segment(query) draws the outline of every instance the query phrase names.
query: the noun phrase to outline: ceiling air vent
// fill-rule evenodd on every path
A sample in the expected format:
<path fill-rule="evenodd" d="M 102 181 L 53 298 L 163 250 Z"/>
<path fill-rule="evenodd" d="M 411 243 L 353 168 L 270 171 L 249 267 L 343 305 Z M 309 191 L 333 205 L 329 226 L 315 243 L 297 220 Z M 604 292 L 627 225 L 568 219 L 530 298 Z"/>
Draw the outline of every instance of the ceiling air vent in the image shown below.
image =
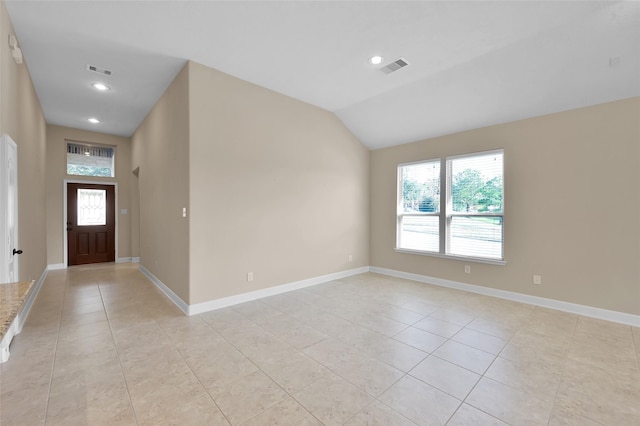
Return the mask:
<path fill-rule="evenodd" d="M 389 74 L 409 65 L 409 63 L 405 60 L 402 58 L 400 58 L 395 61 L 385 66 L 380 69 L 383 73 L 388 74 Z"/>
<path fill-rule="evenodd" d="M 109 76 L 113 73 L 111 71 L 103 68 L 87 64 L 87 70 L 90 71 L 100 74 Z"/>

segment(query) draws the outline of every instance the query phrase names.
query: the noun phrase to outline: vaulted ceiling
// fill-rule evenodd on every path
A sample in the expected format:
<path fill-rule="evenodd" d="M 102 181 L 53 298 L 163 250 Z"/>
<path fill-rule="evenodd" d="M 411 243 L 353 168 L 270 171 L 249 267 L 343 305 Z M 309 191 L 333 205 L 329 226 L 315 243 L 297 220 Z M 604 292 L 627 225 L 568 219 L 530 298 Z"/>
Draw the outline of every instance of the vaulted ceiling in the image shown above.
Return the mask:
<path fill-rule="evenodd" d="M 374 149 L 459 131 L 640 95 L 640 1 L 328 1 L 19 1 L 7 0 L 6 4 L 48 123 L 125 136 L 131 135 L 188 59 L 334 112 L 365 145 Z M 387 75 L 379 69 L 401 57 L 410 65 Z M 110 77 L 87 71 L 88 63 L 112 71 Z M 104 82 L 112 89 L 101 94 L 90 86 L 94 81 Z M 368 61 L 372 55 L 382 55 L 384 63 L 374 66 Z M 102 120 L 97 126 L 86 121 L 91 115 Z"/>

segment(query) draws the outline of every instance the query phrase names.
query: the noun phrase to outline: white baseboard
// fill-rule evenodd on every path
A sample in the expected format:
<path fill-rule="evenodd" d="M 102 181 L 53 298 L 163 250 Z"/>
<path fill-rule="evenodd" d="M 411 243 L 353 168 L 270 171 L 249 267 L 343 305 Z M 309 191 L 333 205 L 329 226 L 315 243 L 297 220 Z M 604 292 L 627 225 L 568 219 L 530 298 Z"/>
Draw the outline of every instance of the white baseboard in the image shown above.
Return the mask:
<path fill-rule="evenodd" d="M 34 283 L 34 286 L 31 291 L 24 304 L 20 314 L 18 316 L 18 333 L 22 330 L 22 326 L 23 326 L 30 312 L 32 306 L 45 280 L 48 273 L 48 266 L 43 272 L 40 277 L 38 281 Z"/>
<path fill-rule="evenodd" d="M 295 290 L 312 286 L 331 281 L 367 272 L 369 271 L 369 267 L 362 267 L 325 275 L 294 282 L 258 290 L 192 305 L 188 305 L 188 315 L 192 315 L 215 310 L 230 306 L 284 293 Z"/>
<path fill-rule="evenodd" d="M 47 271 L 56 270 L 66 269 L 66 265 L 63 263 L 59 263 L 55 264 L 49 264 L 47 267 Z"/>
<path fill-rule="evenodd" d="M 372 272 L 394 277 L 475 293 L 557 310 L 589 317 L 640 327 L 640 315 L 631 314 L 567 302 L 470 284 L 434 277 L 377 267 L 362 267 L 303 280 L 227 297 L 190 305 L 183 300 L 143 266 L 139 265 L 141 272 L 187 315 L 194 315 L 227 307 L 327 282 L 367 272 Z"/>
<path fill-rule="evenodd" d="M 486 287 L 433 277 L 389 269 L 376 267 L 370 267 L 371 272 L 394 277 L 408 279 L 414 281 L 441 286 L 499 298 L 557 310 L 594 318 L 640 327 L 640 315 L 636 315 L 594 307 L 529 295 Z"/>
<path fill-rule="evenodd" d="M 250 292 L 240 294 L 232 296 L 191 305 L 188 304 L 177 295 L 160 280 L 142 265 L 139 266 L 140 271 L 174 303 L 180 309 L 189 316 L 231 306 L 242 303 L 299 289 L 367 272 L 369 271 L 369 267 L 362 267 L 321 276 Z"/>
<path fill-rule="evenodd" d="M 186 314 L 189 315 L 189 305 L 184 301 L 168 287 L 159 279 L 149 271 L 141 264 L 138 267 L 141 272 L 161 291 L 179 308 Z"/>
<path fill-rule="evenodd" d="M 122 258 L 117 258 L 114 263 L 139 263 L 141 258 L 137 257 L 126 257 Z M 49 271 L 54 270 L 58 270 L 65 269 L 68 267 L 63 263 L 58 263 L 56 264 L 50 264 L 46 267 Z"/>

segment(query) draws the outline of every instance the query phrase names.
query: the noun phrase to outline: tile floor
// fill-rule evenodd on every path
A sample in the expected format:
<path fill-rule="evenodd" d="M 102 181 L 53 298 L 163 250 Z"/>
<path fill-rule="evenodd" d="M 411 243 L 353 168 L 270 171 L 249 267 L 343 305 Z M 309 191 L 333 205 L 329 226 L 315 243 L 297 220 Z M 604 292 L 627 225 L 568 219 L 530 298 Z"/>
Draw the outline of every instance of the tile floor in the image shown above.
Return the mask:
<path fill-rule="evenodd" d="M 183 316 L 132 264 L 104 264 L 50 272 L 24 328 L 11 345 L 11 359 L 0 367 L 0 425 L 332 425 L 640 425 L 640 329 L 487 297 L 368 273 L 192 317 Z"/>

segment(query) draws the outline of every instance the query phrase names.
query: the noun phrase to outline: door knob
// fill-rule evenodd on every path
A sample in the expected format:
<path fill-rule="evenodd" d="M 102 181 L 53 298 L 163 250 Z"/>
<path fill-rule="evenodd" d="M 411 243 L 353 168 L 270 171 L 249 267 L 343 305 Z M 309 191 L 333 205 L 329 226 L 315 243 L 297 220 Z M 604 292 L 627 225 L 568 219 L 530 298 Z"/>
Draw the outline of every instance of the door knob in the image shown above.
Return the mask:
<path fill-rule="evenodd" d="M 17 255 L 19 255 L 23 253 L 23 251 L 18 249 L 13 249 L 13 255 L 19 254 Z"/>

